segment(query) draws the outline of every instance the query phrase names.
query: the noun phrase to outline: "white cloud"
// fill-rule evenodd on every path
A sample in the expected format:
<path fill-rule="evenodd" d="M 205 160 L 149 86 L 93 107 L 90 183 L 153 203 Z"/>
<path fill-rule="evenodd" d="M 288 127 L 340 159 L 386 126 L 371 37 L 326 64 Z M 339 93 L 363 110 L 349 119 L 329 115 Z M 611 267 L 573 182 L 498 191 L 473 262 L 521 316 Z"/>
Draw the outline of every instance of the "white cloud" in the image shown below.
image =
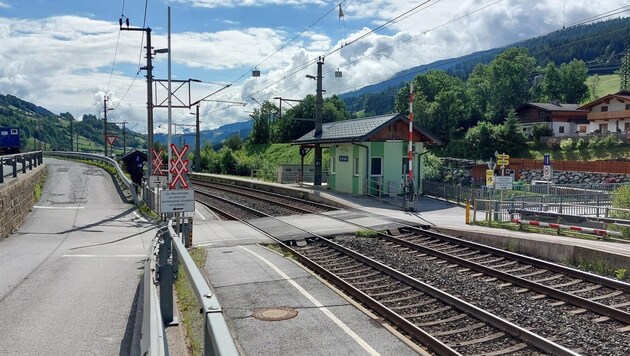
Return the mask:
<path fill-rule="evenodd" d="M 295 6 L 318 5 L 323 5 L 327 3 L 322 0 L 246 0 L 242 1 L 234 0 L 174 0 L 174 2 L 188 4 L 194 7 L 214 8 L 221 7 L 245 7 L 256 6 L 260 7 L 268 5 L 288 5 Z"/>
<path fill-rule="evenodd" d="M 348 2 L 344 4 L 347 37 L 338 41 L 336 29 L 324 32 L 325 26 L 311 28 L 289 46 L 274 54 L 280 48 L 301 29 L 256 27 L 236 28 L 237 22 L 229 23 L 234 28 L 213 32 L 175 32 L 172 37 L 173 63 L 180 70 L 173 75 L 183 78 L 196 77 L 189 72 L 214 74 L 228 72 L 222 76 L 233 78 L 264 61 L 258 68 L 263 74 L 258 79 L 248 76 L 212 98 L 220 100 L 249 102 L 248 108 L 236 107 L 225 103 L 207 102 L 202 103 L 202 128 L 212 128 L 246 118 L 245 110 L 251 110 L 254 103 L 248 98 L 253 95 L 259 101 L 279 96 L 298 99 L 315 92 L 315 82 L 303 76 L 316 74 L 315 59 L 325 54 L 323 85 L 329 95 L 354 90 L 389 78 L 399 71 L 422 64 L 508 44 L 547 32 L 621 6 L 612 0 L 572 1 L 566 3 L 566 11 L 555 1 L 526 1 L 506 0 L 493 4 L 494 0 L 446 0 L 430 2 L 431 6 L 332 53 L 332 49 L 368 33 L 373 28 L 417 5 L 421 1 L 374 0 Z M 110 113 L 112 120 L 130 122 L 129 127 L 137 123 L 135 130 L 146 133 L 146 84 L 143 71 L 133 82 L 139 59 L 141 32 L 120 32 L 116 22 L 77 16 L 59 16 L 36 20 L 0 18 L 0 93 L 12 94 L 58 113 L 70 111 L 76 119 L 87 113 L 97 114 L 102 111 L 102 97 L 108 88 L 114 52 L 118 40 L 116 63 L 109 87 L 110 105 L 118 109 Z M 295 6 L 335 4 L 321 0 L 214 1 L 210 0 L 177 0 L 190 6 L 213 7 L 262 6 L 272 4 Z M 167 39 L 163 30 L 153 32 L 153 48 L 166 47 Z M 194 85 L 192 98 L 199 98 L 218 88 L 204 85 Z M 193 120 L 188 110 L 173 110 L 173 122 Z M 155 126 L 166 123 L 166 109 L 156 109 L 154 115 Z M 166 56 L 157 56 L 155 67 L 164 70 Z M 335 79 L 334 72 L 338 67 L 343 73 L 343 77 Z M 485 6 L 489 7 L 468 16 L 464 15 Z M 0 1 L 0 8 L 8 6 L 6 2 Z M 141 65 L 145 65 L 143 52 Z"/>
<path fill-rule="evenodd" d="M 8 4 L 4 2 L 0 1 L 0 8 L 10 8 L 12 7 Z"/>

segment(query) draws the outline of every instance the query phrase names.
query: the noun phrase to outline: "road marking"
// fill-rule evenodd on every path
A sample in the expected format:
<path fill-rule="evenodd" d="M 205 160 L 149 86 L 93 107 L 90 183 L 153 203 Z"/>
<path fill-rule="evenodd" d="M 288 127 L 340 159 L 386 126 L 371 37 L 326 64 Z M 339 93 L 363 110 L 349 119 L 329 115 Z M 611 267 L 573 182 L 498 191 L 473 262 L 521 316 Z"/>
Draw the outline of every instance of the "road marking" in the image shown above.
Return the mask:
<path fill-rule="evenodd" d="M 284 279 L 292 285 L 302 294 L 314 304 L 321 311 L 353 339 L 365 350 L 371 355 L 381 355 L 366 342 L 337 317 L 315 298 L 302 287 L 271 262 L 262 256 L 244 246 L 237 246 L 242 249 L 243 249 L 261 260 L 269 266 L 275 271 Z"/>
<path fill-rule="evenodd" d="M 195 208 L 195 213 L 197 213 L 200 217 L 201 219 L 205 221 L 206 220 L 208 220 L 196 209 Z"/>
<path fill-rule="evenodd" d="M 114 255 L 105 255 L 85 254 L 69 254 L 65 255 L 62 255 L 62 257 L 67 257 L 88 258 L 141 258 L 146 257 L 148 256 L 140 254 Z"/>
<path fill-rule="evenodd" d="M 48 206 L 33 206 L 33 208 L 42 209 L 83 209 L 86 208 L 82 206 L 70 207 L 66 207 Z"/>

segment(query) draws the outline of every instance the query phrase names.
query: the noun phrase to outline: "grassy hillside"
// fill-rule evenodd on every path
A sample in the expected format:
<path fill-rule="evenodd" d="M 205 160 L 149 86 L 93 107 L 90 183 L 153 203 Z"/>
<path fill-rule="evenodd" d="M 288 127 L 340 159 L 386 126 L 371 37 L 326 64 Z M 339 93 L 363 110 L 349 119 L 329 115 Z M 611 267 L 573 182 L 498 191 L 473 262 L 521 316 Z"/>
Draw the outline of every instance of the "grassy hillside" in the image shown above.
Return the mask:
<path fill-rule="evenodd" d="M 595 92 L 590 96 L 592 97 L 585 102 L 588 102 L 596 98 L 599 98 L 612 93 L 618 92 L 620 89 L 620 80 L 619 75 L 615 74 L 609 75 L 598 75 L 599 84 L 595 87 Z M 592 88 L 594 78 L 597 78 L 594 76 L 589 76 L 586 82 L 589 88 Z"/>

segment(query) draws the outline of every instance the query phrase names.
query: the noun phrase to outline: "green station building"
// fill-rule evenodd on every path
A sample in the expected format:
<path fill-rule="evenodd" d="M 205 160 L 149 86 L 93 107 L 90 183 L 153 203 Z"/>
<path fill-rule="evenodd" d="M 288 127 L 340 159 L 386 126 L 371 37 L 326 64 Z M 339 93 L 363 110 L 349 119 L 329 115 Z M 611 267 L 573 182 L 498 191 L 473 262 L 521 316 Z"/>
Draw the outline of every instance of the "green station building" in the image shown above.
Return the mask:
<path fill-rule="evenodd" d="M 318 142 L 324 150 L 328 148 L 331 162 L 328 177 L 328 189 L 333 191 L 360 195 L 389 196 L 400 193 L 402 184 L 408 177 L 409 119 L 401 114 L 390 114 L 358 119 L 323 123 L 321 135 L 315 138 L 315 129 L 291 143 L 303 149 L 310 149 Z M 413 171 L 415 192 L 421 191 L 422 156 L 426 145 L 439 144 L 437 139 L 414 123 L 413 128 Z"/>

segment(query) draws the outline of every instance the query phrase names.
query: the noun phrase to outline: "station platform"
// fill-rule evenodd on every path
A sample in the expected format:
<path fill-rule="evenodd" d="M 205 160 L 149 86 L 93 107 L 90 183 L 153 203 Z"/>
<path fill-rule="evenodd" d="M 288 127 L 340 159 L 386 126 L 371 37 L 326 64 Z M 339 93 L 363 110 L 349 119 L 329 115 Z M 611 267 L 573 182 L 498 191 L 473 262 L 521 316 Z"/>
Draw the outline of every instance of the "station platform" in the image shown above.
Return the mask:
<path fill-rule="evenodd" d="M 236 222 L 218 220 L 199 203 L 194 216 L 193 245 L 207 249 L 205 272 L 224 310 L 224 315 L 242 355 L 364 355 L 411 355 L 425 352 L 394 331 L 384 322 L 352 301 L 339 295 L 334 287 L 304 269 L 295 262 L 262 245 L 274 242 L 257 230 Z M 285 189 L 303 190 L 344 208 L 323 214 L 307 216 L 299 215 L 280 218 L 305 229 L 325 236 L 356 231 L 360 229 L 329 218 L 325 215 L 336 216 L 348 221 L 379 229 L 406 224 L 414 226 L 427 226 L 450 235 L 484 243 L 525 253 L 558 262 L 574 261 L 580 258 L 598 258 L 627 267 L 630 263 L 630 245 L 610 242 L 505 230 L 465 224 L 465 208 L 445 201 L 424 197 L 420 198 L 418 211 L 410 212 L 384 201 L 368 197 L 339 194 L 317 187 L 305 185 L 278 185 Z M 300 240 L 300 234 L 288 229 L 284 231 L 286 240 Z"/>

